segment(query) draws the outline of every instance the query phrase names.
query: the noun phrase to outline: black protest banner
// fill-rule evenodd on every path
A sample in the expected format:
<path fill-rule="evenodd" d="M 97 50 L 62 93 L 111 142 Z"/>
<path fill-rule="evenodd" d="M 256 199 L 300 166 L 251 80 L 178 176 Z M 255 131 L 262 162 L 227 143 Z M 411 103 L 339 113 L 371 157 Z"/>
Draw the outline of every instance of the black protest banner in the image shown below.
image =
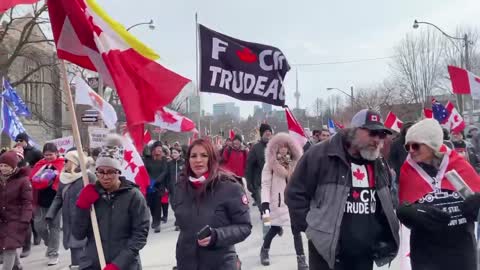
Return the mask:
<path fill-rule="evenodd" d="M 285 105 L 285 93 L 283 85 L 284 78 L 290 67 L 284 55 L 278 48 L 266 45 L 248 42 L 236 39 L 222 34 L 212 30 L 199 24 L 201 61 L 200 68 L 200 91 L 223 94 L 241 100 L 258 101 L 274 105 L 281 106 Z"/>

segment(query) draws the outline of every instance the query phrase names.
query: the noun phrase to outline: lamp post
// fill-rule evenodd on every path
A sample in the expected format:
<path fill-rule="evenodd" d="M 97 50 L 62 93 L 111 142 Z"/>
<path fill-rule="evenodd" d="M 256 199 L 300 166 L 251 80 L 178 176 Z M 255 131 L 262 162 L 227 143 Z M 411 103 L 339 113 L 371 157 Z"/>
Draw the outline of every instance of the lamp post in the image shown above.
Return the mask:
<path fill-rule="evenodd" d="M 141 25 L 148 25 L 148 26 L 150 30 L 154 30 L 155 28 L 154 22 L 152 18 L 149 22 L 145 22 L 137 23 L 133 25 L 129 26 L 131 27 L 126 28 L 127 31 L 129 31 L 133 28 Z"/>
<path fill-rule="evenodd" d="M 469 57 L 469 43 L 468 35 L 465 33 L 463 37 L 455 37 L 448 34 L 440 28 L 434 24 L 429 22 L 421 21 L 414 20 L 413 28 L 418 30 L 419 25 L 422 24 L 430 25 L 442 33 L 443 35 L 451 40 L 459 40 L 463 41 L 464 45 L 464 57 L 463 62 L 461 58 L 461 63 L 463 63 L 463 67 L 467 70 L 471 69 L 470 68 Z M 459 94 L 457 94 L 457 101 L 459 109 L 460 114 L 463 114 L 464 109 L 464 105 L 463 96 Z M 470 118 L 474 115 L 470 114 Z M 472 109 L 473 111 L 473 106 L 472 105 Z M 474 112 L 472 111 L 471 111 L 472 114 Z M 472 102 L 473 104 L 473 99 Z"/>
<path fill-rule="evenodd" d="M 354 104 L 355 102 L 353 89 L 354 89 L 352 85 L 350 88 L 350 94 L 338 88 L 326 88 L 327 91 L 336 90 L 342 93 L 350 98 L 351 106 L 353 115 L 354 113 L 355 115 L 355 109 Z"/>

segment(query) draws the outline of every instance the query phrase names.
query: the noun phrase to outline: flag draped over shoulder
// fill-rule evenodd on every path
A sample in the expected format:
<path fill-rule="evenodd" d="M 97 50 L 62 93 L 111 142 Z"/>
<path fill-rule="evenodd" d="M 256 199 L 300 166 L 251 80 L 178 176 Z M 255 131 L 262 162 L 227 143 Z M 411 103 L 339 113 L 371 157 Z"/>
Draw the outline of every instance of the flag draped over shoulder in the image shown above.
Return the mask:
<path fill-rule="evenodd" d="M 154 61 L 158 56 L 155 52 L 139 41 L 122 26 L 107 15 L 94 0 L 47 0 L 48 7 L 52 29 L 56 45 L 58 57 L 90 70 L 97 71 L 107 85 L 115 88 L 122 104 L 126 115 L 128 128 L 134 142 L 137 147 L 142 144 L 143 123 L 154 122 L 156 111 L 160 108 L 170 103 L 189 81 L 189 80 L 173 72 Z"/>

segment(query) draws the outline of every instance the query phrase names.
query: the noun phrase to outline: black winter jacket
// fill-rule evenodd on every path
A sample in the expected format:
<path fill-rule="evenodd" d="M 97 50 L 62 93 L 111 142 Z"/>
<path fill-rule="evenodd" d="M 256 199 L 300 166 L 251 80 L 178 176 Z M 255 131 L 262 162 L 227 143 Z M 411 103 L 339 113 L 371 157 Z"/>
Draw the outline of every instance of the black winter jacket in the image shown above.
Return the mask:
<path fill-rule="evenodd" d="M 146 245 L 149 228 L 150 215 L 143 195 L 135 184 L 121 177 L 121 185 L 119 189 L 114 192 L 109 194 L 101 187 L 98 181 L 95 187 L 100 197 L 94 204 L 105 257 L 107 263 L 113 263 L 122 270 L 138 270 L 142 269 L 139 252 Z M 89 268 L 81 266 L 81 269 L 101 270 L 91 224 L 90 211 L 81 209 L 77 207 L 75 212 L 74 221 L 76 225 L 72 229 L 73 236 L 78 239 L 87 238 L 86 255 L 92 260 L 92 264 Z"/>
<path fill-rule="evenodd" d="M 166 181 L 167 181 L 166 185 L 170 195 L 174 196 L 174 191 L 176 183 L 180 180 L 179 178 L 184 168 L 185 163 L 184 159 L 180 158 L 176 159 L 178 160 L 171 159 L 173 160 L 168 161 L 167 166 L 167 172 Z"/>
<path fill-rule="evenodd" d="M 188 179 L 183 178 L 177 183 L 174 200 L 172 204 L 175 214 L 177 224 L 180 228 L 180 233 L 177 241 L 176 256 L 178 270 L 237 270 L 238 259 L 234 245 L 244 240 L 250 235 L 252 226 L 251 224 L 248 204 L 243 187 L 237 182 L 224 176 L 213 186 L 207 187 L 204 197 L 199 197 L 199 190 L 192 187 Z M 197 243 L 197 233 L 208 224 L 213 230 L 211 247 L 200 247 Z"/>
<path fill-rule="evenodd" d="M 32 167 L 40 160 L 43 158 L 43 155 L 41 151 L 29 145 L 28 146 L 24 148 L 24 159 L 19 163 L 19 167 L 27 166 Z"/>
<path fill-rule="evenodd" d="M 265 162 L 265 150 L 267 143 L 260 141 L 254 145 L 248 155 L 245 173 L 245 177 L 247 182 L 247 187 L 249 191 L 253 193 L 255 192 L 259 192 L 261 188 L 261 176 L 262 172 Z"/>

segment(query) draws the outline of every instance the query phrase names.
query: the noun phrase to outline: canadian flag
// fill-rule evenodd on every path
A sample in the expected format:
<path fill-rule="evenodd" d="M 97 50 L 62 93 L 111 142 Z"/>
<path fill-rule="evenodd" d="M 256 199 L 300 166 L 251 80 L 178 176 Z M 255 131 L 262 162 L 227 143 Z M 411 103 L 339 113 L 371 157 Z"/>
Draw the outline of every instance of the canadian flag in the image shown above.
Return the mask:
<path fill-rule="evenodd" d="M 2 13 L 11 8 L 12 8 L 17 5 L 24 4 L 33 4 L 39 1 L 40 0 L 1 0 L 0 3 L 0 13 Z"/>
<path fill-rule="evenodd" d="M 303 147 L 308 140 L 306 135 L 305 135 L 303 127 L 300 124 L 296 119 L 288 107 L 285 107 L 285 110 L 287 122 L 289 133 L 298 144 L 302 147 Z"/>
<path fill-rule="evenodd" d="M 384 125 L 388 128 L 397 132 L 400 133 L 400 130 L 403 124 L 403 123 L 394 113 L 390 111 L 387 115 Z"/>
<path fill-rule="evenodd" d="M 75 103 L 78 104 L 88 105 L 99 112 L 103 120 L 105 125 L 110 129 L 115 129 L 118 118 L 115 110 L 113 106 L 107 102 L 98 94 L 79 76 L 74 76 L 73 82 L 75 85 Z"/>
<path fill-rule="evenodd" d="M 428 108 L 424 108 L 423 110 L 424 116 L 425 118 L 432 119 L 433 117 L 433 113 L 432 109 Z"/>
<path fill-rule="evenodd" d="M 149 131 L 147 130 L 145 130 L 144 133 L 143 137 L 143 141 L 145 145 L 149 143 L 152 139 L 152 138 Z"/>
<path fill-rule="evenodd" d="M 163 107 L 157 113 L 155 117 L 155 121 L 150 124 L 154 125 L 160 127 L 160 128 L 170 130 L 176 132 L 196 132 L 195 124 L 193 121 L 177 112 L 173 110 Z"/>
<path fill-rule="evenodd" d="M 459 114 L 454 105 L 452 102 L 448 101 L 445 107 L 449 114 L 448 122 L 450 126 L 450 131 L 460 132 L 464 130 L 466 126 L 465 122 L 461 115 Z"/>
<path fill-rule="evenodd" d="M 140 188 L 141 192 L 145 195 L 150 182 L 149 178 L 148 173 L 145 167 L 142 159 L 139 153 L 135 147 L 132 140 L 128 134 L 125 134 L 124 137 L 124 142 L 123 142 L 125 150 L 124 153 L 125 166 L 122 174 L 126 179 L 130 181 L 134 181 Z"/>
<path fill-rule="evenodd" d="M 232 141 L 234 139 L 235 135 L 234 130 L 232 129 L 230 129 L 229 133 L 229 137 Z"/>
<path fill-rule="evenodd" d="M 404 226 L 402 225 L 401 224 L 400 231 L 400 245 L 399 250 L 398 252 L 400 269 L 403 270 L 411 270 L 410 253 L 410 230 Z"/>
<path fill-rule="evenodd" d="M 459 94 L 471 94 L 474 99 L 480 99 L 480 78 L 472 73 L 464 69 L 453 66 L 448 66 L 448 70 L 452 84 L 452 88 L 454 93 Z"/>

